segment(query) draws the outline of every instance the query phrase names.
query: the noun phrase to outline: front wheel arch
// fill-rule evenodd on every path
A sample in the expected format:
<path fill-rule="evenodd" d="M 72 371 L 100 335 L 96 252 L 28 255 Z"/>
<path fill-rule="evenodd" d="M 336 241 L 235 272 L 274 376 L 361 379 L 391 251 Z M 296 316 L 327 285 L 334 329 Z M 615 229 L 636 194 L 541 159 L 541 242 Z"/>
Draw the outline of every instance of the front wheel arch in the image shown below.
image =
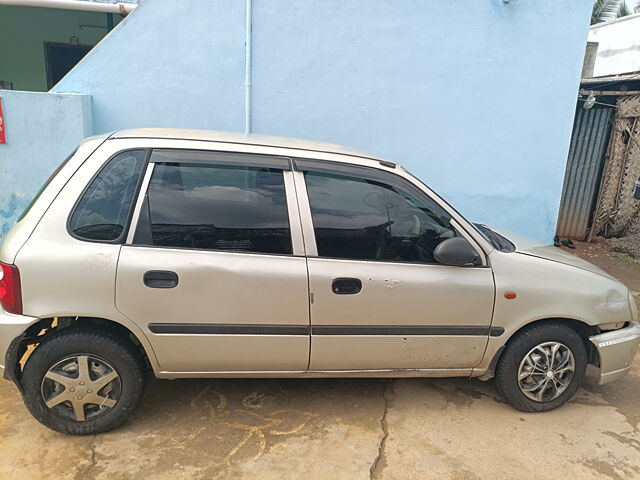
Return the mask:
<path fill-rule="evenodd" d="M 509 337 L 504 343 L 493 355 L 492 359 L 485 373 L 479 377 L 480 380 L 485 381 L 495 377 L 495 370 L 505 349 L 517 334 L 525 330 L 541 324 L 558 324 L 567 325 L 574 329 L 579 334 L 583 341 L 587 350 L 588 364 L 600 367 L 600 359 L 598 351 L 588 338 L 601 332 L 597 327 L 586 323 L 582 321 L 568 318 L 551 318 L 539 319 L 528 323 L 521 326 L 512 332 Z"/>
<path fill-rule="evenodd" d="M 527 412 L 540 412 L 552 410 L 561 406 L 573 397 L 583 381 L 589 361 L 589 355 L 585 339 L 575 327 L 567 322 L 538 322 L 515 333 L 505 347 L 496 366 L 494 383 L 501 397 L 509 404 L 519 410 Z"/>

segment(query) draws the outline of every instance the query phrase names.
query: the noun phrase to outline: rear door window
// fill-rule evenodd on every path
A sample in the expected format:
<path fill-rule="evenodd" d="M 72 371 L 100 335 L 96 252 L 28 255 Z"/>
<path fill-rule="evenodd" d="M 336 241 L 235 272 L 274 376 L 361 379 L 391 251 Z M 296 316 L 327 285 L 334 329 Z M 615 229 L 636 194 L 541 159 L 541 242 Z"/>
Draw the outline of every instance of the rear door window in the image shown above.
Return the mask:
<path fill-rule="evenodd" d="M 143 207 L 147 212 L 141 212 L 141 222 L 148 222 L 149 233 L 143 235 L 139 225 L 134 242 L 167 247 L 275 254 L 292 254 L 292 246 L 283 173 L 282 169 L 265 166 L 253 166 L 207 163 L 190 163 L 185 161 L 178 163 L 166 162 L 156 163 Z"/>
<path fill-rule="evenodd" d="M 79 200 L 69 220 L 69 230 L 76 237 L 85 240 L 115 243 L 123 239 L 130 214 L 135 194 L 138 188 L 147 153 L 147 150 L 133 150 L 119 153 L 106 164 L 89 185 Z"/>

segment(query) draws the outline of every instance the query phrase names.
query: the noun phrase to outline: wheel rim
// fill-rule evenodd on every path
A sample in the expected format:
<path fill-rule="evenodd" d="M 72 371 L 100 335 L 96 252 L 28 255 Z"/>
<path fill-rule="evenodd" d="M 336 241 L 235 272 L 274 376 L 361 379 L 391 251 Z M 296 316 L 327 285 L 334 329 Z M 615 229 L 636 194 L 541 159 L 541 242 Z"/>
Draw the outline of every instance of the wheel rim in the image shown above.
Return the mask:
<path fill-rule="evenodd" d="M 522 393 L 529 398 L 537 402 L 547 402 L 555 399 L 563 393 L 571 383 L 575 370 L 575 361 L 571 350 L 563 344 L 558 342 L 546 342 L 538 345 L 529 351 L 522 361 L 518 371 L 518 384 Z"/>
<path fill-rule="evenodd" d="M 121 380 L 116 370 L 106 361 L 98 357 L 85 354 L 81 354 L 64 358 L 52 366 L 45 374 L 41 386 L 41 392 L 45 405 L 58 416 L 77 421 L 84 421 L 91 420 L 105 414 L 116 406 L 121 392 Z"/>

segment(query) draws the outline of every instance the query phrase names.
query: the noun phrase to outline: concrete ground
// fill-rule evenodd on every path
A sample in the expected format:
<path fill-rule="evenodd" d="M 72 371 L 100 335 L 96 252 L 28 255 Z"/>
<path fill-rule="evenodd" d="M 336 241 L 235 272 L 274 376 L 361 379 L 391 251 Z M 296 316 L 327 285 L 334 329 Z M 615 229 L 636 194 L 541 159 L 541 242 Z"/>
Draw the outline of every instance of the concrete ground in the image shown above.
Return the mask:
<path fill-rule="evenodd" d="M 202 380 L 150 381 L 142 404 L 127 424 L 113 432 L 91 437 L 69 437 L 48 430 L 29 416 L 14 385 L 0 381 L 0 479 L 141 479 L 286 478 L 325 479 L 504 479 L 521 478 L 640 479 L 640 355 L 628 377 L 603 387 L 585 386 L 567 406 L 545 414 L 522 414 L 501 402 L 492 384 L 468 379 L 421 379 L 379 380 L 355 379 L 291 380 Z M 601 247 L 579 245 L 578 253 L 625 281 L 633 290 L 640 290 L 640 266 L 618 256 L 605 253 Z"/>

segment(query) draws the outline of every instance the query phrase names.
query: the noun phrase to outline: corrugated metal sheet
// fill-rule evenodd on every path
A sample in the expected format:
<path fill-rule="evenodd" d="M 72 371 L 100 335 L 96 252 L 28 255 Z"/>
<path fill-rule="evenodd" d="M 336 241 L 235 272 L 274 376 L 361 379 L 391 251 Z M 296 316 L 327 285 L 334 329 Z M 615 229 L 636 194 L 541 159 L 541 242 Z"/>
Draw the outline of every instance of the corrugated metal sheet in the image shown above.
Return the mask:
<path fill-rule="evenodd" d="M 611 121 L 615 114 L 615 109 L 610 107 L 597 107 L 587 110 L 583 109 L 580 104 L 576 113 L 565 177 L 557 229 L 557 235 L 561 237 L 568 237 L 580 240 L 586 239 L 591 218 L 597 198 L 611 127 Z"/>

